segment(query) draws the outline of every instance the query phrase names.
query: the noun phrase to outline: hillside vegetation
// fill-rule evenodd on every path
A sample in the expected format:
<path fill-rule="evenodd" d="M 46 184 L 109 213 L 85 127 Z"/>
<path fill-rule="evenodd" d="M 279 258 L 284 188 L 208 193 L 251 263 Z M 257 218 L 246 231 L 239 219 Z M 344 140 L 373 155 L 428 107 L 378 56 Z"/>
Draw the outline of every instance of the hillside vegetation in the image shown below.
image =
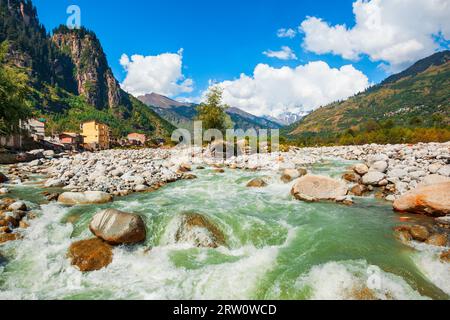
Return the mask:
<path fill-rule="evenodd" d="M 360 143 L 371 142 L 397 142 L 438 141 L 449 140 L 450 108 L 450 51 L 444 51 L 422 60 L 403 72 L 387 79 L 382 83 L 342 102 L 337 102 L 318 109 L 294 125 L 287 127 L 284 131 L 289 139 L 300 144 Z"/>
<path fill-rule="evenodd" d="M 56 133 L 64 131 L 79 131 L 81 121 L 97 120 L 108 124 L 113 131 L 114 136 L 119 137 L 135 131 L 145 133 L 153 137 L 169 137 L 174 127 L 151 109 L 121 89 L 110 68 L 100 42 L 94 32 L 85 29 L 71 30 L 64 26 L 58 27 L 50 36 L 39 22 L 36 10 L 31 1 L 15 0 L 0 0 L 0 43 L 8 47 L 8 53 L 2 63 L 27 75 L 28 90 L 25 99 L 30 108 L 31 113 L 27 116 L 41 117 L 46 119 L 48 133 Z M 5 123 L 17 120 L 1 117 L 5 127 L 11 127 L 15 123 Z"/>

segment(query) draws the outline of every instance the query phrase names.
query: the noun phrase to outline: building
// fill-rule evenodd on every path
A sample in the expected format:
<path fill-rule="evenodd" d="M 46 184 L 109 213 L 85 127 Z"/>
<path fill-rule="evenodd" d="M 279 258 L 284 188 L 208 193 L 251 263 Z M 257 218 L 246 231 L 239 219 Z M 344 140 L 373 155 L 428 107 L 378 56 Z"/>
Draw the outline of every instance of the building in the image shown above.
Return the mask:
<path fill-rule="evenodd" d="M 110 140 L 111 138 L 110 129 L 107 125 L 100 123 L 96 121 L 90 121 L 82 124 L 81 129 L 84 142 L 84 147 L 88 149 L 99 150 L 104 150 L 110 148 Z"/>
<path fill-rule="evenodd" d="M 146 141 L 146 135 L 144 134 L 136 133 L 132 133 L 127 136 L 127 137 L 130 144 L 135 145 L 145 145 Z"/>
<path fill-rule="evenodd" d="M 58 138 L 59 142 L 59 143 L 63 144 L 66 148 L 79 149 L 82 145 L 84 141 L 83 136 L 79 134 L 70 132 L 66 132 L 59 134 Z"/>
<path fill-rule="evenodd" d="M 27 130 L 30 136 L 36 141 L 41 141 L 45 139 L 45 128 L 46 120 L 44 119 L 31 119 L 27 121 L 26 121 L 23 126 L 25 130 Z"/>

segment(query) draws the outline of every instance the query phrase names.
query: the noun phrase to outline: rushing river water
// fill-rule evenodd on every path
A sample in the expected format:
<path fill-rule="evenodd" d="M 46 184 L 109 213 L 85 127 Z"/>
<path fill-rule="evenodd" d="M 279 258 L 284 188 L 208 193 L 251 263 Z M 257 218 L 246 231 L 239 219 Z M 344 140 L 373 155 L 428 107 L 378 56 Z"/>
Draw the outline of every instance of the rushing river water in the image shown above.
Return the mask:
<path fill-rule="evenodd" d="M 23 240 L 8 243 L 0 248 L 8 263 L 0 267 L 0 299 L 341 299 L 364 298 L 391 299 L 448 299 L 450 292 L 450 266 L 438 260 L 438 248 L 418 244 L 414 250 L 400 243 L 393 237 L 393 227 L 402 223 L 399 215 L 394 213 L 389 203 L 371 198 L 359 198 L 352 207 L 330 203 L 304 203 L 293 199 L 290 195 L 291 184 L 283 184 L 275 173 L 226 170 L 226 174 L 218 174 L 208 169 L 195 172 L 199 179 L 173 183 L 153 193 L 135 194 L 105 205 L 65 207 L 54 203 L 42 205 L 41 209 L 35 204 L 44 203 L 39 186 L 31 184 L 13 187 L 10 196 L 27 200 L 39 217 L 32 222 Z M 148 237 L 144 244 L 131 247 L 115 247 L 113 263 L 103 270 L 84 274 L 72 267 L 66 255 L 71 242 L 94 237 L 87 228 L 91 218 L 99 209 L 110 207 L 142 215 L 146 221 Z M 189 244 L 175 244 L 174 227 L 181 214 L 194 211 L 205 215 L 226 234 L 228 248 L 208 249 L 196 248 Z M 350 163 L 330 162 L 312 168 L 312 172 L 338 177 Z M 262 175 L 270 180 L 270 185 L 262 189 L 248 189 L 245 184 L 251 179 Z M 426 218 L 410 217 L 424 223 L 428 222 Z"/>

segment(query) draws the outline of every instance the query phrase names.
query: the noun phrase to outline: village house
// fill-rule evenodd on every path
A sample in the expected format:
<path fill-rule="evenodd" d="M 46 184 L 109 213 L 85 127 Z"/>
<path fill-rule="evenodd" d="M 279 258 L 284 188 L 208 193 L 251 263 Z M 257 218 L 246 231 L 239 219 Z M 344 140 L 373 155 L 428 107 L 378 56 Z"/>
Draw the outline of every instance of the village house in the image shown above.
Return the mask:
<path fill-rule="evenodd" d="M 59 133 L 58 139 L 60 144 L 64 145 L 65 148 L 75 149 L 76 150 L 80 148 L 82 146 L 84 141 L 83 136 L 77 133 L 68 132 L 64 132 L 60 134 Z"/>
<path fill-rule="evenodd" d="M 44 119 L 29 119 L 28 121 L 24 123 L 24 129 L 28 131 L 29 135 L 36 141 L 41 141 L 45 139 L 45 128 L 46 120 Z"/>
<path fill-rule="evenodd" d="M 135 145 L 145 145 L 146 141 L 146 136 L 145 134 L 135 133 L 130 133 L 127 137 L 130 144 Z"/>
<path fill-rule="evenodd" d="M 107 125 L 96 121 L 90 121 L 82 124 L 81 127 L 82 135 L 84 138 L 84 146 L 86 149 L 97 150 L 105 150 L 110 148 L 110 142 L 111 138 L 110 129 Z"/>

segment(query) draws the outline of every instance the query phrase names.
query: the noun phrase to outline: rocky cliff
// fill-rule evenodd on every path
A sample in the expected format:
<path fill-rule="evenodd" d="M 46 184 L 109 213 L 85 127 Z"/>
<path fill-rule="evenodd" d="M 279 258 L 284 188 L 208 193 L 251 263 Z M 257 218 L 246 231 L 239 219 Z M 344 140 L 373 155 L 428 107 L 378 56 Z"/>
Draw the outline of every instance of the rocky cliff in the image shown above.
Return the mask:
<path fill-rule="evenodd" d="M 129 101 L 126 102 L 125 95 L 120 88 L 119 84 L 113 75 L 99 41 L 93 32 L 90 32 L 85 29 L 75 30 L 70 30 L 66 27 L 61 27 L 54 31 L 52 38 L 52 42 L 65 54 L 71 59 L 75 68 L 74 76 L 77 86 L 77 93 L 85 97 L 86 101 L 90 104 L 95 106 L 99 109 L 109 108 L 113 109 L 122 104 L 129 106 Z"/>

